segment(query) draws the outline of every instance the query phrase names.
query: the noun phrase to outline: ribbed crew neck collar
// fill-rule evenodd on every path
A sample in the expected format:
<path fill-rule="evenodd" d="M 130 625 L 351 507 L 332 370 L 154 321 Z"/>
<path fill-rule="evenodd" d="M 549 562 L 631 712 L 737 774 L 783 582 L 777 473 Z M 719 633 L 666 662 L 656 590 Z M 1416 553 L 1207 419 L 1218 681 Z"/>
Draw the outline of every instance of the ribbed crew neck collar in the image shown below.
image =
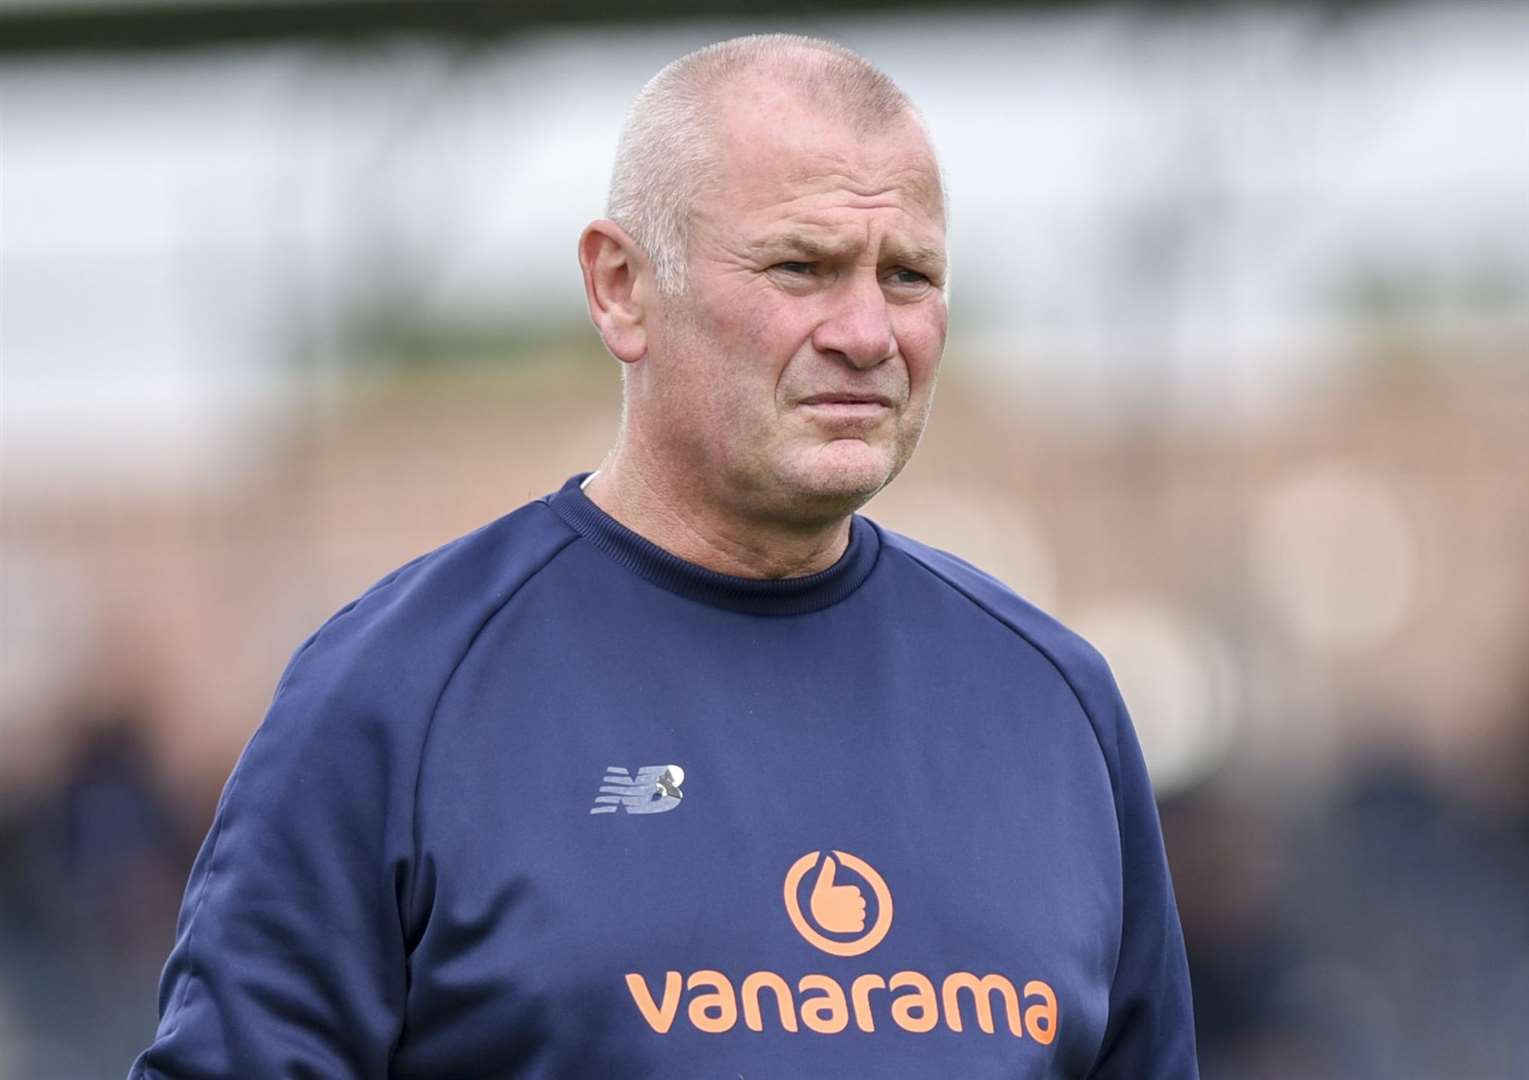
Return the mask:
<path fill-rule="evenodd" d="M 547 500 L 549 507 L 581 536 L 619 564 L 668 591 L 723 609 L 766 615 L 799 615 L 825 608 L 849 596 L 870 575 L 879 555 L 880 541 L 875 527 L 857 515 L 852 518 L 849 544 L 843 555 L 832 566 L 810 576 L 781 579 L 755 579 L 719 573 L 678 558 L 610 517 L 586 496 L 580 486 L 588 474 L 576 475 Z"/>

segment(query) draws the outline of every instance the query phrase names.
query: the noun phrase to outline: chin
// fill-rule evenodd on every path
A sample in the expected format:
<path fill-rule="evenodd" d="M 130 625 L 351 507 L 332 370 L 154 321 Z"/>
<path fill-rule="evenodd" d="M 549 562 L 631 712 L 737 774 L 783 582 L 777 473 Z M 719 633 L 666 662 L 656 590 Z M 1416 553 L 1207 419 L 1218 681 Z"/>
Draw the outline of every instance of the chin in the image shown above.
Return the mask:
<path fill-rule="evenodd" d="M 889 483 L 900 469 L 902 463 L 891 459 L 887 454 L 853 440 L 844 440 L 852 445 L 844 447 L 834 443 L 819 449 L 810 460 L 802 462 L 793 471 L 791 486 L 802 501 L 824 515 L 839 516 L 854 512 Z"/>

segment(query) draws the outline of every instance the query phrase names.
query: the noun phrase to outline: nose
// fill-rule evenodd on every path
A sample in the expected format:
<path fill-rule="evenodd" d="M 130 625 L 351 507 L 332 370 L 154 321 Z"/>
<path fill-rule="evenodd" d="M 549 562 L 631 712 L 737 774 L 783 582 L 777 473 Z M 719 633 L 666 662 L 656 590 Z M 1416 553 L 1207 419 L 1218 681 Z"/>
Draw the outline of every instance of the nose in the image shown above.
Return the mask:
<path fill-rule="evenodd" d="M 829 299 L 831 306 L 826 318 L 819 324 L 812 338 L 814 346 L 821 352 L 837 355 L 859 370 L 872 368 L 895 355 L 897 345 L 887 301 L 876 274 L 855 274 L 835 289 Z"/>

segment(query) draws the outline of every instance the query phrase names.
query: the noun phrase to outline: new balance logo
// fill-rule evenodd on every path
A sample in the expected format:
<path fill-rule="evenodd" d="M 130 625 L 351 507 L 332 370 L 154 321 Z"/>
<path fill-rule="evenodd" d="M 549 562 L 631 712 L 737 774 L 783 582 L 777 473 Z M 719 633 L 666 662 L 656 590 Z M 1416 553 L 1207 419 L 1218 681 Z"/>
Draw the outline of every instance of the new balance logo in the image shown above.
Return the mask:
<path fill-rule="evenodd" d="M 685 777 L 684 770 L 676 764 L 639 767 L 634 778 L 625 767 L 611 766 L 607 768 L 590 814 L 616 813 L 619 809 L 631 814 L 649 814 L 669 811 L 677 807 L 684 796 L 680 789 Z"/>

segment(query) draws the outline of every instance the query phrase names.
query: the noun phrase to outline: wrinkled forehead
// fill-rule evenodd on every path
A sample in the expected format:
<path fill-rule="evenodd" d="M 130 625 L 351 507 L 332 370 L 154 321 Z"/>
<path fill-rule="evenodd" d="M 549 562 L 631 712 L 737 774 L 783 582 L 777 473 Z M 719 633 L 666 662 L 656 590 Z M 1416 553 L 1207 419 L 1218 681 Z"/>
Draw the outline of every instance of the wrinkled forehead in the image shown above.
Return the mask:
<path fill-rule="evenodd" d="M 922 124 L 911 110 L 904 108 L 889 116 L 858 116 L 777 81 L 756 78 L 738 81 L 722 99 L 714 115 L 709 182 L 703 185 L 699 198 L 715 209 L 720 201 L 739 213 L 838 188 L 865 200 L 891 199 L 943 229 L 945 217 L 944 194 L 938 164 Z"/>

